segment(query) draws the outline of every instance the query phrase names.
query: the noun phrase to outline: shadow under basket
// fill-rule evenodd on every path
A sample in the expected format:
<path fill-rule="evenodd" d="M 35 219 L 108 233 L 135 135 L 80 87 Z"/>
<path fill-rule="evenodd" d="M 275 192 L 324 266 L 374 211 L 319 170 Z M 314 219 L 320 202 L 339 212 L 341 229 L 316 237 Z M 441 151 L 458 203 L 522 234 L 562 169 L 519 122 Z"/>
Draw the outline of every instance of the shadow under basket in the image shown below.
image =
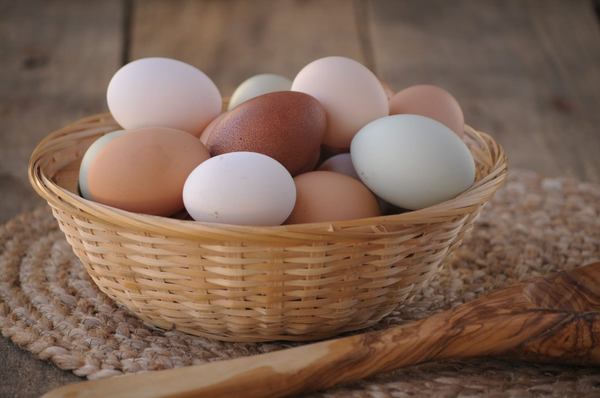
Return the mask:
<path fill-rule="evenodd" d="M 476 180 L 470 188 L 455 199 L 420 210 L 395 215 L 349 221 L 269 227 L 254 227 L 205 223 L 131 213 L 88 201 L 77 194 L 78 171 L 81 160 L 88 147 L 100 136 L 120 128 L 108 113 L 83 119 L 49 135 L 35 149 L 29 164 L 29 178 L 34 188 L 49 204 L 66 238 L 94 281 L 102 291 L 143 320 L 164 329 L 175 329 L 192 334 L 228 341 L 314 340 L 369 327 L 399 307 L 408 303 L 428 283 L 458 246 L 484 205 L 504 182 L 507 171 L 507 160 L 501 147 L 490 137 L 467 126 L 464 138 L 476 162 Z"/>

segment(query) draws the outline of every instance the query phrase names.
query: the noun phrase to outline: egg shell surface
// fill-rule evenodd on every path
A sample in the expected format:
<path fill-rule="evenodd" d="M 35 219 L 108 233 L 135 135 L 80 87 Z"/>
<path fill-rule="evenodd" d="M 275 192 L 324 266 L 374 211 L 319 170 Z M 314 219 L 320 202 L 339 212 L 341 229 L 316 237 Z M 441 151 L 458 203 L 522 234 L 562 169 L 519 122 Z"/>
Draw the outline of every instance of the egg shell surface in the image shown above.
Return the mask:
<path fill-rule="evenodd" d="M 340 173 L 354 178 L 359 181 L 362 181 L 356 172 L 352 163 L 351 156 L 349 153 L 343 153 L 334 156 L 328 159 L 319 166 L 318 170 L 323 171 L 328 171 Z"/>
<path fill-rule="evenodd" d="M 381 212 L 378 201 L 365 185 L 353 178 L 342 174 L 328 171 L 315 171 L 296 176 L 294 180 L 297 194 L 296 204 L 285 224 L 297 224 L 319 222 L 331 222 L 357 219 L 380 216 Z"/>
<path fill-rule="evenodd" d="M 220 92 L 211 79 L 198 69 L 186 63 L 166 58 L 144 58 L 129 63 L 119 69 L 110 81 L 107 92 L 107 100 L 110 111 L 117 122 L 125 129 L 129 130 L 147 127 L 164 127 L 180 130 L 194 135 L 198 137 L 211 120 L 218 116 L 222 107 Z"/>
<path fill-rule="evenodd" d="M 463 112 L 457 100 L 447 91 L 440 87 L 429 85 L 418 85 L 404 89 L 393 96 L 390 100 L 390 115 L 403 114 L 411 114 L 423 116 L 436 120 L 449 128 L 453 131 L 461 138 L 464 134 L 464 129 L 465 125 Z"/>
<path fill-rule="evenodd" d="M 297 174 L 313 157 L 315 153 L 319 148 L 325 132 L 326 120 L 325 111 L 319 102 L 312 96 L 302 93 L 288 91 L 269 93 L 249 100 L 241 104 L 230 111 L 215 125 L 207 141 L 207 146 L 212 156 L 216 156 L 232 152 L 257 152 L 271 157 L 279 162 L 293 175 Z"/>
<path fill-rule="evenodd" d="M 290 91 L 292 84 L 292 80 L 282 76 L 274 74 L 259 74 L 248 79 L 238 86 L 232 95 L 228 105 L 228 110 L 232 109 L 238 105 L 248 100 L 264 94 L 280 91 Z"/>
<path fill-rule="evenodd" d="M 88 185 L 91 196 L 94 201 L 128 211 L 152 215 L 169 216 L 183 209 L 182 190 L 188 175 L 201 163 L 210 157 L 207 148 L 195 137 L 182 131 L 165 128 L 145 128 L 132 131 L 117 138 L 110 142 L 101 149 L 92 163 L 88 175 Z"/>
<path fill-rule="evenodd" d="M 314 171 L 318 164 L 321 157 L 321 149 L 319 148 L 314 154 L 313 156 L 308 162 L 297 174 L 300 174 L 308 172 Z"/>
<path fill-rule="evenodd" d="M 208 139 L 212 133 L 213 130 L 217 123 L 219 123 L 221 119 L 225 116 L 226 112 L 221 114 L 211 121 L 207 126 L 202 133 L 199 138 L 202 143 L 206 145 L 208 140 Z"/>
<path fill-rule="evenodd" d="M 271 226 L 280 225 L 290 215 L 296 200 L 296 189 L 291 175 L 279 162 L 267 156 L 252 152 L 234 152 L 211 158 L 196 168 L 188 177 L 183 190 L 183 198 L 187 212 L 197 221 L 256 226 Z"/>
<path fill-rule="evenodd" d="M 88 149 L 84 155 L 80 166 L 79 177 L 79 188 L 83 197 L 89 200 L 92 200 L 88 187 L 88 176 L 89 170 L 93 161 L 102 148 L 111 141 L 128 132 L 125 130 L 118 130 L 104 135 L 96 140 Z"/>
<path fill-rule="evenodd" d="M 358 62 L 348 58 L 335 56 L 324 58 L 314 61 L 303 68 L 294 79 L 292 86 L 292 91 L 304 92 L 313 96 L 322 104 L 327 113 L 327 128 L 323 143 L 336 148 L 348 148 L 353 137 L 363 126 L 376 119 L 389 115 L 389 108 L 387 96 L 378 78 L 367 68 Z"/>
<path fill-rule="evenodd" d="M 432 119 L 416 115 L 394 115 L 376 120 L 361 129 L 352 141 L 351 156 L 354 167 L 360 178 L 375 194 L 391 204 L 410 210 L 420 209 L 452 199 L 470 187 L 475 179 L 475 162 L 466 144 L 446 126 Z"/>

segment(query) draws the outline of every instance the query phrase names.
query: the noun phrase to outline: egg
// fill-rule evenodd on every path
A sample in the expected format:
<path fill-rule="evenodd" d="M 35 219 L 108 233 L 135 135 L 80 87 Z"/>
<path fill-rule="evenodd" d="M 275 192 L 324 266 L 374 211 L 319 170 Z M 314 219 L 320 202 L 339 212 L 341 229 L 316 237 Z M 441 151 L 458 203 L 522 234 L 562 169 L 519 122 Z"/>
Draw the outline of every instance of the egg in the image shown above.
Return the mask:
<path fill-rule="evenodd" d="M 297 174 L 300 174 L 312 171 L 314 171 L 319 162 L 321 155 L 321 149 L 319 148 L 314 154 L 313 156 L 308 162 Z"/>
<path fill-rule="evenodd" d="M 464 129 L 465 125 L 463 112 L 457 100 L 447 91 L 442 88 L 431 85 L 418 85 L 404 89 L 393 96 L 390 100 L 390 115 L 403 114 L 411 114 L 423 116 L 436 120 L 449 128 L 453 131 L 461 138 L 464 134 Z"/>
<path fill-rule="evenodd" d="M 290 215 L 296 200 L 296 189 L 291 175 L 279 162 L 262 154 L 250 152 L 234 152 L 211 158 L 197 167 L 187 178 L 183 191 L 183 199 L 186 209 L 194 220 L 199 221 L 243 225 L 266 226 L 280 225 Z"/>
<path fill-rule="evenodd" d="M 366 186 L 378 196 L 391 204 L 410 210 L 420 209 L 452 199 L 470 187 L 474 180 L 476 170 L 474 160 L 467 146 L 454 132 L 444 125 L 432 119 L 417 115 L 393 115 L 371 122 L 360 130 L 351 143 L 351 159 L 356 171 Z"/>
<path fill-rule="evenodd" d="M 169 216 L 183 209 L 182 190 L 187 177 L 197 166 L 210 157 L 207 149 L 196 137 L 178 130 L 156 127 L 135 130 L 116 138 L 107 144 L 100 150 L 91 164 L 88 176 L 88 188 L 92 199 L 97 202 L 128 211 L 161 216 Z"/>
<path fill-rule="evenodd" d="M 312 158 L 320 146 L 325 130 L 326 122 L 325 111 L 319 102 L 311 96 L 303 93 L 287 91 L 270 93 L 251 99 L 228 111 L 214 128 L 207 141 L 207 146 L 212 156 L 216 156 L 232 152 L 258 152 L 273 158 L 279 162 L 293 175 L 297 174 Z"/>
<path fill-rule="evenodd" d="M 378 201 L 365 185 L 353 178 L 342 174 L 328 171 L 315 171 L 296 176 L 294 180 L 297 196 L 296 203 L 292 212 L 284 224 L 296 224 L 318 222 L 331 222 L 357 219 L 380 216 L 381 212 Z"/>
<path fill-rule="evenodd" d="M 290 91 L 292 84 L 292 80 L 282 76 L 274 74 L 261 74 L 252 77 L 246 80 L 236 88 L 228 104 L 228 110 L 232 109 L 238 105 L 252 98 L 268 93 L 280 91 Z"/>
<path fill-rule="evenodd" d="M 349 153 L 343 153 L 334 156 L 328 159 L 319 166 L 318 170 L 325 171 L 330 171 L 340 173 L 351 177 L 361 181 L 360 178 L 356 172 L 352 163 L 351 156 Z"/>
<path fill-rule="evenodd" d="M 292 91 L 304 92 L 316 98 L 323 106 L 327 114 L 327 128 L 323 141 L 326 145 L 338 148 L 348 148 L 353 137 L 363 126 L 376 119 L 389 115 L 389 107 L 386 94 L 381 84 L 377 78 L 368 68 L 353 60 L 342 57 L 335 56 L 324 58 L 314 61 L 303 68 L 294 79 L 292 86 Z"/>
<path fill-rule="evenodd" d="M 224 117 L 226 113 L 222 113 L 210 122 L 207 126 L 202 133 L 199 138 L 202 143 L 206 145 L 208 140 L 208 139 L 212 133 L 213 130 L 217 123 Z"/>
<path fill-rule="evenodd" d="M 125 129 L 129 130 L 147 127 L 165 127 L 183 131 L 199 137 L 209 122 L 219 115 L 222 106 L 220 92 L 210 78 L 193 66 L 176 60 L 165 58 L 145 58 L 131 62 L 119 69 L 110 81 L 107 92 L 107 100 L 110 111 L 117 122 Z"/>
<path fill-rule="evenodd" d="M 92 200 L 88 187 L 88 174 L 92 163 L 96 156 L 103 147 L 111 141 L 128 132 L 125 130 L 120 130 L 108 133 L 96 140 L 87 150 L 82 159 L 79 172 L 79 189 L 83 197 L 89 200 Z"/>

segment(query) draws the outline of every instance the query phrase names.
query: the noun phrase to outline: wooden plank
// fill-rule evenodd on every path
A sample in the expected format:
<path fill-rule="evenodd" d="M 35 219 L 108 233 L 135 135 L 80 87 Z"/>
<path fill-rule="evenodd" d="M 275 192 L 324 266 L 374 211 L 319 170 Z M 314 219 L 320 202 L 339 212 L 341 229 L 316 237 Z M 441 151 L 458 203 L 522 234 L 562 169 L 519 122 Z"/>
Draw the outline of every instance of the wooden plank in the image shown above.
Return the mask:
<path fill-rule="evenodd" d="M 130 51 L 131 59 L 156 56 L 175 58 L 193 65 L 205 72 L 217 85 L 224 96 L 231 95 L 234 89 L 245 79 L 259 73 L 275 73 L 293 78 L 300 69 L 313 60 L 330 55 L 341 55 L 365 62 L 359 37 L 354 3 L 343 0 L 316 1 L 301 1 L 285 0 L 281 1 L 257 0 L 205 1 L 183 0 L 170 1 L 152 0 L 134 1 Z"/>
<path fill-rule="evenodd" d="M 40 0 L 18 1 L 0 0 L 0 103 L 0 191 L 2 195 L 2 205 L 0 209 L 0 224 L 23 211 L 39 206 L 43 202 L 30 186 L 27 177 L 27 163 L 36 144 L 47 134 L 83 116 L 106 111 L 105 93 L 109 80 L 121 64 L 123 24 L 123 5 L 121 0 L 112 0 L 100 2 L 81 2 L 65 0 L 48 1 Z"/>
<path fill-rule="evenodd" d="M 529 168 L 548 175 L 571 176 L 600 183 L 600 29 L 591 1 L 496 0 L 492 1 L 463 0 L 457 1 L 430 0 L 418 1 L 370 1 L 367 8 L 369 31 L 372 37 L 374 59 L 379 74 L 397 90 L 411 85 L 428 83 L 443 86 L 455 95 L 463 107 L 467 123 L 494 136 L 506 148 L 510 167 Z"/>

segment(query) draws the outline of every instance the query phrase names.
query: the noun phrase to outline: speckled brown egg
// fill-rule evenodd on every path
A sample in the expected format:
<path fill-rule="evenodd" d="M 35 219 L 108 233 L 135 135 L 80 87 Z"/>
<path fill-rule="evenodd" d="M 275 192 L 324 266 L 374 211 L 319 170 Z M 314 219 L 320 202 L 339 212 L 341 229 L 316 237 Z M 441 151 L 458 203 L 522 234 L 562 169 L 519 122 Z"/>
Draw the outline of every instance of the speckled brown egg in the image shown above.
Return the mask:
<path fill-rule="evenodd" d="M 134 130 L 115 139 L 102 148 L 91 164 L 88 176 L 88 187 L 92 199 L 97 202 L 128 211 L 161 216 L 169 216 L 184 208 L 182 193 L 186 179 L 197 166 L 210 157 L 208 151 L 197 137 L 179 130 L 157 127 Z"/>
<path fill-rule="evenodd" d="M 222 118 L 214 127 L 207 142 L 207 146 L 212 156 L 233 152 L 247 151 L 260 153 L 268 156 L 278 161 L 293 175 L 297 175 L 311 159 L 318 150 L 324 136 L 326 127 L 326 113 L 321 104 L 313 97 L 305 93 L 291 92 L 275 92 L 259 96 L 244 102 L 225 114 Z"/>
<path fill-rule="evenodd" d="M 321 149 L 319 148 L 314 154 L 312 158 L 309 161 L 297 174 L 301 174 L 313 171 L 315 170 L 318 164 L 321 157 Z"/>
<path fill-rule="evenodd" d="M 222 113 L 210 122 L 204 130 L 200 136 L 200 140 L 205 146 L 214 128 L 220 121 L 225 115 L 227 113 Z"/>

